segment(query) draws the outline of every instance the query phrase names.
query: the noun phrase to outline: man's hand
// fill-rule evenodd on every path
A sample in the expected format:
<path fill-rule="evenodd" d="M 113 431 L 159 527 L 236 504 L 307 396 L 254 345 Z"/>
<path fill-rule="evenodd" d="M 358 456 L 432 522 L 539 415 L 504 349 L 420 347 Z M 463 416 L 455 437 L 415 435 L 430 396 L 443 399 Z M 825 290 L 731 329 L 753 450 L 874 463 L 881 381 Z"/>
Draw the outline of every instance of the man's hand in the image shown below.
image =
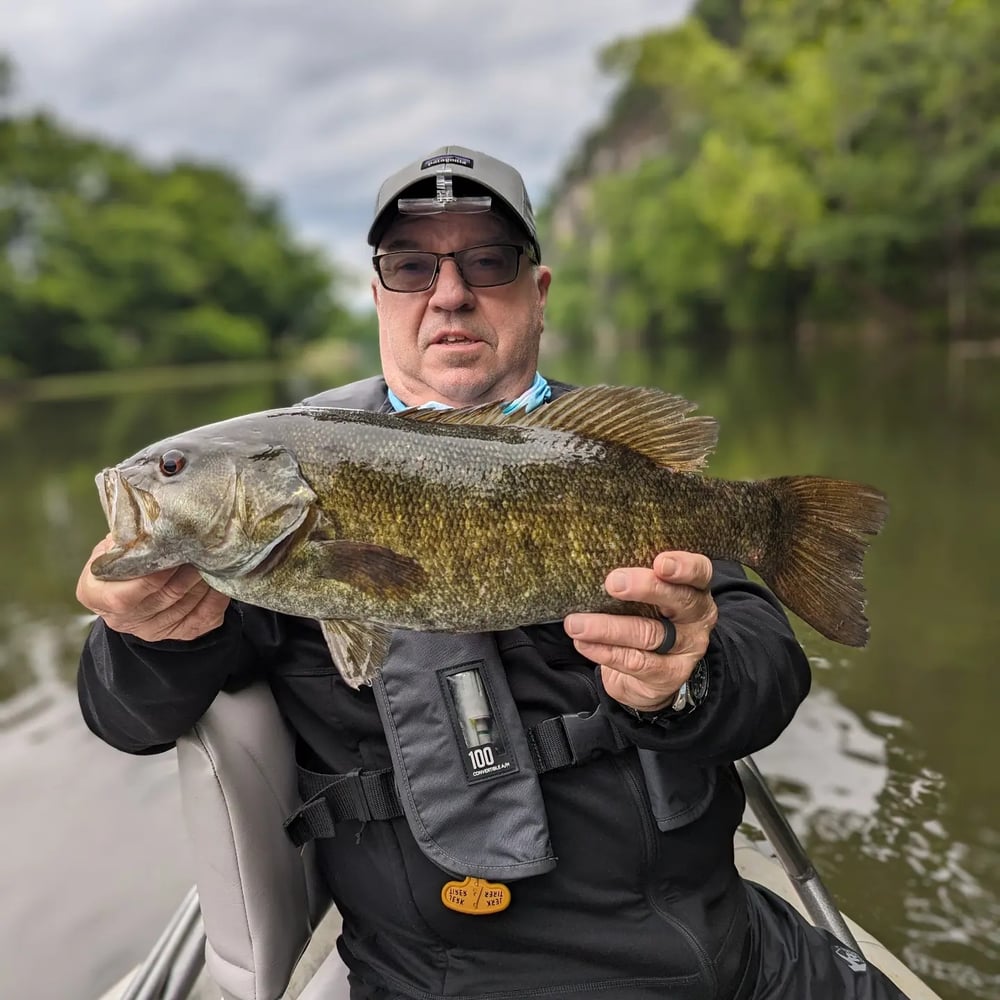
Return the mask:
<path fill-rule="evenodd" d="M 651 569 L 634 567 L 613 570 L 604 583 L 609 594 L 621 600 L 645 603 L 655 606 L 663 617 L 670 619 L 677 630 L 674 645 L 666 654 L 654 652 L 664 639 L 664 624 L 655 619 L 623 615 L 577 613 L 567 617 L 564 626 L 581 655 L 601 665 L 604 688 L 616 701 L 643 711 L 655 711 L 668 705 L 705 653 L 719 613 L 709 589 L 713 566 L 707 556 L 681 551 L 659 553 Z"/>
<path fill-rule="evenodd" d="M 198 637 L 221 625 L 229 598 L 210 588 L 194 568 L 187 566 L 164 570 L 144 577 L 125 581 L 102 581 L 93 576 L 90 569 L 95 558 L 112 546 L 110 534 L 95 547 L 79 578 L 76 595 L 81 604 L 104 619 L 108 627 L 118 632 L 130 634 L 149 642 L 170 639 L 190 640 Z"/>

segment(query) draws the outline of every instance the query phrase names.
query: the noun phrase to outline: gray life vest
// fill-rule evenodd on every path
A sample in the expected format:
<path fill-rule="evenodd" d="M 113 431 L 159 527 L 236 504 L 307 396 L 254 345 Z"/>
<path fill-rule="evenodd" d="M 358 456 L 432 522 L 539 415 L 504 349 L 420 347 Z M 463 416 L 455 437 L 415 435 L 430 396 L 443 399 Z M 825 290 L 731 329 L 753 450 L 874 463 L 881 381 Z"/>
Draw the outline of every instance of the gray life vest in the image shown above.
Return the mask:
<path fill-rule="evenodd" d="M 556 867 L 538 775 L 550 770 L 582 764 L 596 755 L 633 748 L 609 719 L 606 710 L 557 716 L 525 729 L 508 684 L 497 638 L 515 642 L 523 633 L 452 634 L 395 631 L 387 657 L 373 688 L 393 767 L 334 775 L 299 769 L 303 805 L 286 821 L 286 830 L 295 844 L 334 834 L 334 825 L 343 819 L 386 820 L 403 814 L 418 845 L 430 861 L 447 873 L 507 881 L 541 874 Z M 708 808 L 715 787 L 715 771 L 673 761 L 662 753 L 638 748 L 639 756 L 654 818 L 660 830 L 667 831 L 694 821 Z M 376 376 L 305 399 L 307 405 L 388 411 L 385 381 Z"/>

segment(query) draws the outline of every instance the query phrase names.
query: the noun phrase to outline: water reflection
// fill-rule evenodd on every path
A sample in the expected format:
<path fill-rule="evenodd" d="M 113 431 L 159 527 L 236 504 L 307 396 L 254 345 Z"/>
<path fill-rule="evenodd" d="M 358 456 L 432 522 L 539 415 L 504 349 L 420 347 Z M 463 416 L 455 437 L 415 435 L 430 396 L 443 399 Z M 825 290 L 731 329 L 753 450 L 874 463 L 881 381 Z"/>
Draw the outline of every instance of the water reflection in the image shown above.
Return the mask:
<path fill-rule="evenodd" d="M 69 615 L 51 619 L 33 618 L 25 607 L 17 605 L 0 606 L 0 731 L 16 728 L 35 718 L 51 706 L 64 700 L 74 675 L 75 661 L 92 617 L 81 614 Z"/>
<path fill-rule="evenodd" d="M 885 742 L 862 724 L 859 718 L 839 704 L 831 691 L 820 687 L 813 691 L 779 742 L 755 755 L 758 765 L 767 775 L 775 793 L 790 813 L 794 827 L 801 837 L 815 833 L 836 840 L 873 814 L 889 776 L 885 758 Z M 830 762 L 836 760 L 838 766 L 831 768 Z"/>
<path fill-rule="evenodd" d="M 816 689 L 785 734 L 775 745 L 754 756 L 839 903 L 885 940 L 913 970 L 934 984 L 944 996 L 972 996 L 990 1000 L 1000 995 L 1000 949 L 997 944 L 1000 904 L 996 893 L 1000 839 L 993 835 L 987 848 L 958 841 L 947 827 L 949 790 L 944 775 L 926 765 L 911 743 L 912 728 L 901 718 L 873 711 L 863 721 L 839 703 L 831 689 Z"/>
<path fill-rule="evenodd" d="M 814 666 L 815 689 L 786 735 L 757 758 L 824 877 L 846 909 L 930 982 L 945 999 L 1000 997 L 1000 797 L 998 784 L 1000 672 L 997 668 L 1000 537 L 994 526 L 995 498 L 1000 490 L 1000 364 L 968 365 L 949 384 L 944 353 L 881 356 L 780 354 L 734 350 L 722 361 L 676 352 L 658 373 L 630 358 L 618 359 L 619 371 L 588 371 L 553 362 L 547 373 L 576 381 L 657 384 L 689 396 L 721 421 L 720 443 L 710 473 L 733 478 L 812 472 L 869 480 L 888 492 L 893 510 L 866 563 L 873 642 L 864 651 L 846 650 L 798 625 Z M 107 749 L 87 733 L 74 704 L 73 675 L 85 622 L 72 596 L 78 569 L 105 528 L 93 481 L 95 473 L 163 435 L 227 416 L 289 403 L 323 386 L 271 383 L 151 395 L 135 392 L 108 398 L 0 406 L 0 556 L 7 571 L 0 578 L 0 799 L 18 821 L 0 825 L 0 889 L 6 904 L 0 923 L 0 996 L 94 996 L 147 948 L 188 882 L 187 863 L 170 759 L 133 759 Z M 55 939 L 65 960 L 61 970 L 46 959 Z"/>
<path fill-rule="evenodd" d="M 93 1000 L 141 958 L 159 934 L 190 881 L 191 864 L 181 818 L 176 768 L 172 754 L 153 759 L 126 756 L 102 745 L 86 731 L 66 676 L 73 660 L 64 644 L 73 630 L 77 650 L 82 634 L 78 628 L 48 630 L 45 623 L 31 622 L 26 632 L 39 649 L 53 652 L 52 660 L 40 652 L 32 661 L 40 670 L 35 684 L 0 705 L 0 789 L 4 811 L 0 837 L 0 996 L 60 1000 Z"/>

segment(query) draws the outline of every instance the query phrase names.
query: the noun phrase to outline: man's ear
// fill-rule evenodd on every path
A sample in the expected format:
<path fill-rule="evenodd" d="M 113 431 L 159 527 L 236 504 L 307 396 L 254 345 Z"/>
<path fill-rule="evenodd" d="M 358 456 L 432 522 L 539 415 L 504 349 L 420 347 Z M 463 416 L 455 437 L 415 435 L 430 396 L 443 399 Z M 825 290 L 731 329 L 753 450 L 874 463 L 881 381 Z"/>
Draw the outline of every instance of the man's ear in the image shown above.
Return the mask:
<path fill-rule="evenodd" d="M 538 265 L 536 276 L 536 284 L 539 292 L 540 302 L 543 307 L 546 303 L 548 293 L 552 278 L 552 274 L 551 269 L 543 265 Z"/>

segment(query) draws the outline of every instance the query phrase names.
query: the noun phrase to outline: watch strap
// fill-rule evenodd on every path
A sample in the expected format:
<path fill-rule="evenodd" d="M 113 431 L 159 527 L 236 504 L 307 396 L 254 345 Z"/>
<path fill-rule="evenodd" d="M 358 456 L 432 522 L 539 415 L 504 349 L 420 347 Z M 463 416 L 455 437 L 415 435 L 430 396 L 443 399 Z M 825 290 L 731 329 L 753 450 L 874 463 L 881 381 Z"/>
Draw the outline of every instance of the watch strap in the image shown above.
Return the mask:
<path fill-rule="evenodd" d="M 707 689 L 708 668 L 705 660 L 701 658 L 696 665 L 690 677 L 682 683 L 669 704 L 656 710 L 646 711 L 622 704 L 622 708 L 639 721 L 651 723 L 664 722 L 687 715 L 694 711 L 704 699 Z M 696 696 L 696 690 L 701 694 Z"/>

